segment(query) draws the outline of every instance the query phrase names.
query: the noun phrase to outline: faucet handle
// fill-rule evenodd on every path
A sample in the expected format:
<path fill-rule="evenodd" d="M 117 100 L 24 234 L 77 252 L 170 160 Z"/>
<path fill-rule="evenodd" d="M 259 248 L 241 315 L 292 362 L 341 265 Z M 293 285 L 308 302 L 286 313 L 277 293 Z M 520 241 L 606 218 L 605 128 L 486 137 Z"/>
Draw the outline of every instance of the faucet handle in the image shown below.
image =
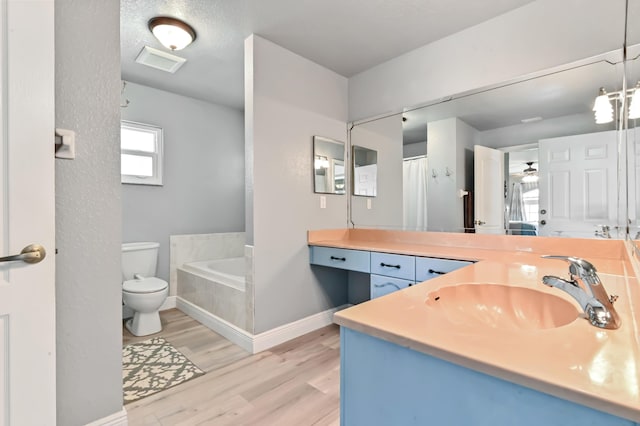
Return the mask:
<path fill-rule="evenodd" d="M 592 276 L 596 274 L 596 269 L 594 265 L 584 259 L 570 256 L 550 255 L 543 255 L 542 258 L 551 259 L 562 260 L 570 264 L 570 272 L 571 274 L 579 277 L 584 276 Z"/>

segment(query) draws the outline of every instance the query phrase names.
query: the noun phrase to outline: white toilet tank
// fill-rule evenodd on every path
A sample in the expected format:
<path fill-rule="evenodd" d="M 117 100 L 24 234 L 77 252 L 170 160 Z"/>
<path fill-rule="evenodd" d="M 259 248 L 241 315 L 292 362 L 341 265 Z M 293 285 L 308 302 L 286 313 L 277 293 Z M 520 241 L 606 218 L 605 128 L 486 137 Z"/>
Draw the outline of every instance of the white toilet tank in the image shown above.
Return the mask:
<path fill-rule="evenodd" d="M 123 281 L 134 279 L 134 274 L 138 274 L 147 277 L 154 277 L 156 273 L 159 243 L 157 242 L 133 242 L 131 243 L 122 243 L 122 265 Z"/>

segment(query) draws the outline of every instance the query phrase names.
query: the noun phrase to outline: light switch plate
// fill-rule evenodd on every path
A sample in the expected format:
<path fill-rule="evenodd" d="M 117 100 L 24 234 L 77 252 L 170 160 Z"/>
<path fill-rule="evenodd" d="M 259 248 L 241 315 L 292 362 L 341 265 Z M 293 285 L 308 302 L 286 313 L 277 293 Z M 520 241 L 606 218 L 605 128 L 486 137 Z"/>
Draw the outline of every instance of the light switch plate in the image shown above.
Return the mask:
<path fill-rule="evenodd" d="M 325 209 L 326 207 L 326 196 L 320 196 L 320 207 L 321 209 Z"/>

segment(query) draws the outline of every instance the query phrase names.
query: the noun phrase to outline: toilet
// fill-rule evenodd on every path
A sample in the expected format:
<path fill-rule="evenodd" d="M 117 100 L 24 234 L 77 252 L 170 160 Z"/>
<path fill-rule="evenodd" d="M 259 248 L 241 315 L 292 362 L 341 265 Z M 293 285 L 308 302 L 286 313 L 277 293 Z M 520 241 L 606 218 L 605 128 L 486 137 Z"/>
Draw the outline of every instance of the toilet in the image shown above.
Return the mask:
<path fill-rule="evenodd" d="M 157 263 L 159 243 L 155 242 L 122 243 L 122 268 L 123 278 L 122 291 L 124 305 L 134 311 L 133 317 L 125 322 L 126 327 L 134 336 L 144 336 L 159 332 L 162 328 L 159 313 L 159 309 L 167 298 L 168 292 L 168 282 L 155 277 Z"/>

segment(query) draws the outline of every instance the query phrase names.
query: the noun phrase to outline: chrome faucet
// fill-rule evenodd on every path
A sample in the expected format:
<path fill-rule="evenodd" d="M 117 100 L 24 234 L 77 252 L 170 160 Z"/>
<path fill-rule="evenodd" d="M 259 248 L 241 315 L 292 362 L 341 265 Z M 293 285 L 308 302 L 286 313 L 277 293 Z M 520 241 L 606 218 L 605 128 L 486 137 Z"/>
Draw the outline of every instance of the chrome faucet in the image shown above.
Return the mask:
<path fill-rule="evenodd" d="M 544 276 L 542 279 L 543 284 L 552 287 L 556 287 L 572 296 L 581 306 L 591 324 L 597 327 L 607 329 L 616 329 L 620 327 L 620 319 L 613 305 L 619 296 L 613 295 L 609 297 L 604 287 L 597 274 L 594 266 L 589 262 L 583 259 L 575 257 L 549 255 L 542 258 L 563 260 L 569 263 L 569 279 L 567 280 L 554 276 Z"/>
<path fill-rule="evenodd" d="M 598 237 L 606 238 L 607 239 L 612 239 L 610 231 L 611 229 L 609 225 L 599 225 L 597 226 L 601 227 L 601 232 L 600 230 L 596 230 L 595 232 L 595 236 Z"/>

